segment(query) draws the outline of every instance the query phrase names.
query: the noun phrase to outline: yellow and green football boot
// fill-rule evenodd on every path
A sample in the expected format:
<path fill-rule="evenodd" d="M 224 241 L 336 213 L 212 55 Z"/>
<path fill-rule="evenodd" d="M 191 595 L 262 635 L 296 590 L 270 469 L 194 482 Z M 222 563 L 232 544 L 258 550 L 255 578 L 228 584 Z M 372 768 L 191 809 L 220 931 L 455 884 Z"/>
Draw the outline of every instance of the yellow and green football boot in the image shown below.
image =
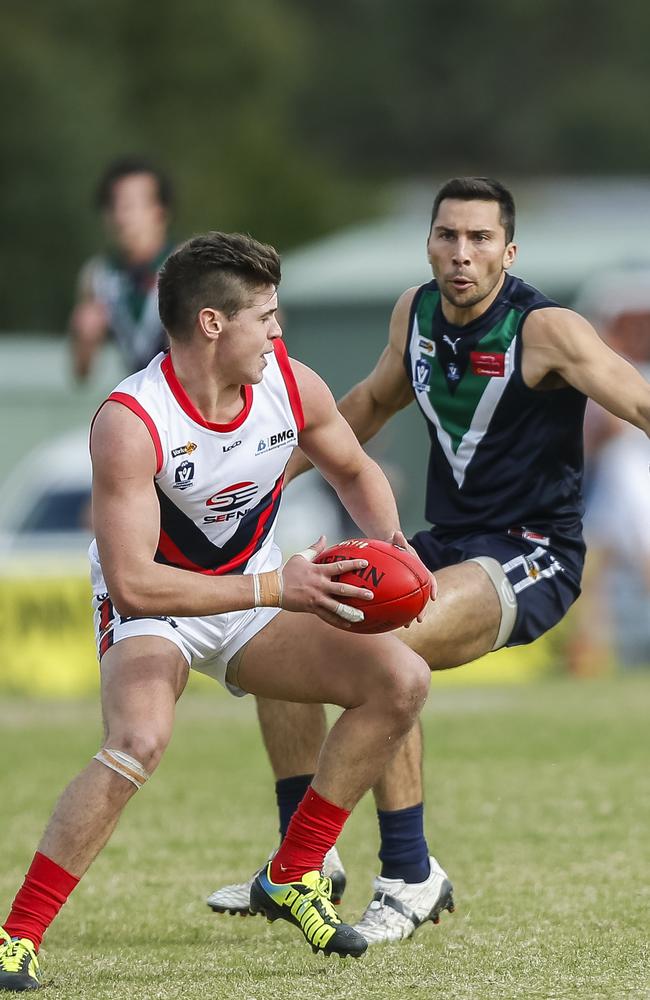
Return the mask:
<path fill-rule="evenodd" d="M 270 921 L 284 919 L 299 928 L 315 953 L 338 954 L 342 957 L 359 957 L 367 950 L 367 940 L 352 927 L 342 922 L 331 901 L 331 879 L 322 876 L 319 871 L 311 871 L 304 874 L 300 881 L 277 885 L 270 878 L 270 862 L 253 880 L 250 895 L 250 913 L 262 913 Z"/>
<path fill-rule="evenodd" d="M 0 926 L 0 990 L 18 992 L 39 989 L 41 984 L 39 977 L 39 964 L 33 943 L 28 938 L 12 939 Z"/>

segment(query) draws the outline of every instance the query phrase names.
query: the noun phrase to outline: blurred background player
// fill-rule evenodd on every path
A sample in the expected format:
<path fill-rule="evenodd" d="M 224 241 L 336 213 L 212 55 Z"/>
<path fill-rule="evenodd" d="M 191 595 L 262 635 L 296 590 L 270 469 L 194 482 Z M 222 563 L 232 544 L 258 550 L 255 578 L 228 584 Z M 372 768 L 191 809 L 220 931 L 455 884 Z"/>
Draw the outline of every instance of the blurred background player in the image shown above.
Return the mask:
<path fill-rule="evenodd" d="M 588 660 L 606 649 L 624 669 L 648 668 L 650 664 L 650 475 L 650 442 L 640 430 L 622 421 L 590 401 L 586 412 L 585 441 L 587 472 L 585 532 L 589 545 L 585 583 L 587 600 L 581 610 L 577 632 L 572 641 L 573 669 L 580 673 L 594 672 Z M 650 379 L 650 273 L 647 269 L 630 267 L 625 270 L 598 274 L 582 287 L 576 306 L 592 320 L 606 342 L 635 366 L 646 379 Z"/>
<path fill-rule="evenodd" d="M 340 401 L 339 407 L 362 444 L 372 438 L 395 413 L 415 400 L 425 419 L 431 443 L 425 517 L 434 527 L 416 534 L 411 543 L 438 580 L 439 596 L 422 623 L 396 633 L 435 669 L 455 667 L 503 646 L 530 643 L 559 622 L 579 594 L 584 552 L 582 533 L 582 423 L 587 396 L 650 435 L 650 388 L 634 368 L 605 345 L 587 321 L 508 273 L 517 253 L 514 238 L 515 208 L 511 193 L 498 182 L 484 178 L 455 178 L 442 187 L 434 201 L 427 250 L 435 280 L 403 293 L 393 311 L 388 344 L 373 371 Z M 416 728 L 374 788 L 381 839 L 381 874 L 375 881 L 375 895 L 356 928 L 372 943 L 408 938 L 423 921 L 438 918 L 443 871 L 429 852 L 424 833 L 420 730 Z M 318 756 L 318 739 L 325 731 L 325 717 L 314 708 L 260 700 L 258 707 L 263 736 L 275 775 L 281 830 L 290 818 L 293 799 L 302 794 Z M 247 882 L 217 890 L 207 902 L 216 911 L 247 912 Z M 310 465 L 298 453 L 290 462 L 289 475 L 297 475 Z"/>
<path fill-rule="evenodd" d="M 90 374 L 99 350 L 109 335 L 116 342 L 125 369 L 132 373 L 145 366 L 168 343 L 158 315 L 156 280 L 159 268 L 173 248 L 168 233 L 173 197 L 172 183 L 162 170 L 147 159 L 126 156 L 110 163 L 98 183 L 95 200 L 96 207 L 102 214 L 111 250 L 93 257 L 82 268 L 78 281 L 77 303 L 70 318 L 71 345 L 74 373 L 81 380 Z"/>

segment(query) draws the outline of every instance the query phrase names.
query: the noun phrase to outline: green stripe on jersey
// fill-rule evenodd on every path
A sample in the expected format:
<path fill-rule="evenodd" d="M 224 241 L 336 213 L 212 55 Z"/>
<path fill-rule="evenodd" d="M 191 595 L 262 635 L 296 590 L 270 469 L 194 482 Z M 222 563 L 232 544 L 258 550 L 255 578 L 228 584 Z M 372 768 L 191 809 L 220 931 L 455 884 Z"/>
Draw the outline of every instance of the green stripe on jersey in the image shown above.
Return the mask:
<path fill-rule="evenodd" d="M 520 312 L 513 309 L 475 344 L 472 350 L 506 355 L 504 377 L 493 377 L 474 374 L 469 362 L 452 395 L 438 357 L 432 358 L 428 390 L 416 392 L 416 398 L 427 419 L 434 425 L 440 445 L 448 460 L 458 484 L 462 484 L 467 466 L 484 436 L 494 412 L 512 373 L 514 352 L 513 342 L 521 316 Z M 419 338 L 432 338 L 433 318 L 441 296 L 438 291 L 425 291 L 418 302 L 410 342 L 412 362 L 427 355 L 418 345 Z"/>

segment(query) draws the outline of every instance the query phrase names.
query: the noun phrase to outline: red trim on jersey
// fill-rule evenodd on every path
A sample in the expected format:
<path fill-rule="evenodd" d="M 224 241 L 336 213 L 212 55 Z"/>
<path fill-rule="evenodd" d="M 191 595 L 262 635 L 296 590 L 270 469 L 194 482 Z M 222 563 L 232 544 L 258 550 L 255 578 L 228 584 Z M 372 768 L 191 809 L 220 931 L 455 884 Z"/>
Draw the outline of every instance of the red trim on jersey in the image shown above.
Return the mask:
<path fill-rule="evenodd" d="M 273 345 L 275 356 L 284 379 L 288 394 L 290 405 L 296 421 L 298 432 L 302 431 L 305 425 L 304 414 L 300 394 L 285 344 L 282 339 L 277 339 L 273 340 Z"/>
<path fill-rule="evenodd" d="M 225 433 L 235 430 L 243 424 L 251 409 L 253 394 L 251 385 L 242 386 L 243 408 L 231 423 L 221 424 L 213 423 L 205 420 L 190 399 L 178 378 L 174 370 L 171 354 L 167 354 L 161 364 L 161 371 L 173 395 L 185 413 L 196 423 L 203 427 L 216 432 Z"/>
<path fill-rule="evenodd" d="M 158 544 L 158 550 L 169 562 L 178 567 L 208 575 L 223 575 L 237 568 L 247 561 L 255 553 L 256 545 L 262 534 L 267 521 L 276 509 L 276 501 L 282 490 L 284 475 L 283 473 L 277 481 L 273 490 L 271 502 L 258 521 L 255 531 L 250 541 L 243 551 L 221 566 L 214 569 L 207 569 L 196 564 L 184 554 L 167 534 L 161 529 Z"/>
<path fill-rule="evenodd" d="M 129 394 L 121 392 L 113 392 L 101 405 L 95 414 L 91 423 L 90 432 L 91 437 L 95 421 L 100 411 L 107 401 L 112 401 L 117 402 L 125 406 L 138 416 L 143 422 L 147 428 L 151 437 L 155 449 L 156 457 L 156 475 L 160 472 L 163 466 L 163 452 L 158 430 L 152 418 L 136 399 Z"/>

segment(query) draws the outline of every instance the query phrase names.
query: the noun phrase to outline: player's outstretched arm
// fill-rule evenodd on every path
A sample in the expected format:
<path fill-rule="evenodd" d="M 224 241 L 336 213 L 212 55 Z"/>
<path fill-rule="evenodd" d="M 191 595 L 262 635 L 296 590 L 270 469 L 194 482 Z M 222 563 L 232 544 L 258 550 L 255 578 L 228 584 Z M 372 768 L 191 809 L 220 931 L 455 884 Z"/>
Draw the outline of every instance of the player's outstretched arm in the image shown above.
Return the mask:
<path fill-rule="evenodd" d="M 348 560 L 342 565 L 314 565 L 300 557 L 290 560 L 285 569 L 284 580 L 276 573 L 262 574 L 256 579 L 250 575 L 209 576 L 153 562 L 160 532 L 159 506 L 154 486 L 156 467 L 155 449 L 145 425 L 135 414 L 119 403 L 107 402 L 97 416 L 91 436 L 91 451 L 93 466 L 93 518 L 101 564 L 109 592 L 118 612 L 126 616 L 163 615 L 200 616 L 245 609 L 261 604 L 280 606 L 293 611 L 311 612 L 340 627 L 344 624 L 335 614 L 337 606 L 348 597 L 365 597 L 365 590 L 336 583 L 331 579 L 335 574 L 366 568 L 367 560 Z"/>
<path fill-rule="evenodd" d="M 394 306 L 390 325 L 389 340 L 373 370 L 338 401 L 337 406 L 359 440 L 362 444 L 371 439 L 392 416 L 411 402 L 414 397 L 407 377 L 403 361 L 410 310 L 416 288 L 405 291 Z M 312 464 L 302 450 L 296 450 L 289 463 L 285 477 L 286 483 L 311 468 Z"/>
<path fill-rule="evenodd" d="M 559 308 L 539 310 L 526 319 L 523 336 L 525 348 L 523 374 L 527 383 L 533 387 L 549 374 L 559 375 L 562 380 L 594 400 L 611 413 L 642 429 L 650 437 L 650 385 L 634 367 L 608 347 L 589 323 L 578 314 L 569 310 Z"/>
<path fill-rule="evenodd" d="M 388 540 L 400 526 L 395 500 L 385 475 L 380 468 L 363 450 L 349 425 L 339 412 L 329 389 L 316 373 L 298 362 L 291 361 L 301 397 L 305 419 L 305 426 L 299 437 L 299 444 L 307 457 L 335 489 L 352 518 L 368 536 Z"/>

